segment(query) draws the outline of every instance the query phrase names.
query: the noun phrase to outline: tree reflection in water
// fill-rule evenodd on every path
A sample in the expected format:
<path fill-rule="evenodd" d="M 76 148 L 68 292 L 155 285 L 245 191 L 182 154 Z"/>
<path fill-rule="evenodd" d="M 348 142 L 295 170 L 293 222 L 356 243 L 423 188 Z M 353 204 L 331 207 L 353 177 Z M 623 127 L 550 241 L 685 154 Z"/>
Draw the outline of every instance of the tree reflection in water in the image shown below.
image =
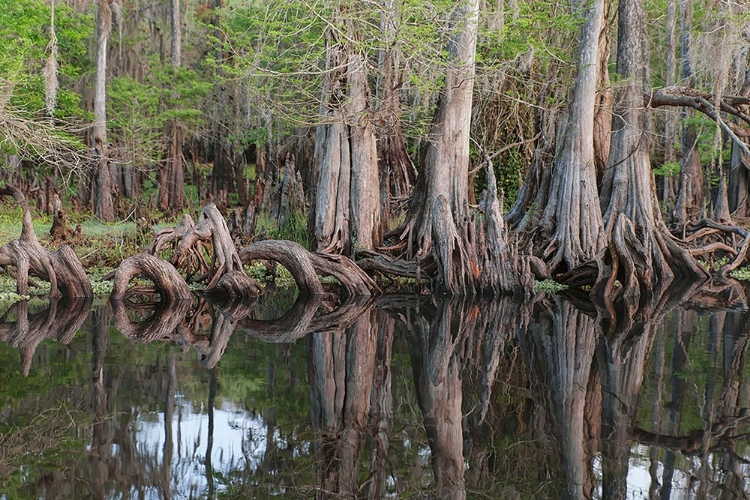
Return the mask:
<path fill-rule="evenodd" d="M 2 371 L 0 423 L 0 490 L 7 498 L 80 497 L 237 498 L 261 496 L 336 498 L 377 498 L 402 496 L 524 498 L 529 497 L 600 498 L 746 497 L 745 475 L 750 471 L 748 390 L 743 383 L 750 322 L 742 289 L 725 283 L 698 297 L 695 290 L 673 289 L 642 303 L 595 304 L 573 297 L 538 295 L 533 301 L 445 299 L 417 296 L 397 296 L 330 302 L 328 296 L 296 297 L 291 306 L 238 303 L 218 305 L 200 299 L 161 304 L 107 303 L 93 309 L 90 330 L 84 325 L 91 303 L 52 302 L 42 306 L 19 302 L 6 312 L 0 325 Z"/>

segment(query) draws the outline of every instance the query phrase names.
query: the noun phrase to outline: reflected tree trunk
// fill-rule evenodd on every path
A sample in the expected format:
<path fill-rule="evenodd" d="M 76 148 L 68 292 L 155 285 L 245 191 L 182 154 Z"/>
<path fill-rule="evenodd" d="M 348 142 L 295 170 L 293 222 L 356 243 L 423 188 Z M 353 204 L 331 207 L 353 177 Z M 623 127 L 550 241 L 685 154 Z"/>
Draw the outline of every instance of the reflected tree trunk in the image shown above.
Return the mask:
<path fill-rule="evenodd" d="M 655 379 L 654 398 L 652 413 L 652 427 L 656 433 L 662 433 L 662 417 L 665 409 L 662 400 L 662 394 L 664 393 L 665 365 L 665 356 L 664 327 L 660 326 L 655 344 L 654 375 Z M 651 483 L 649 489 L 649 498 L 654 499 L 658 498 L 659 485 L 658 472 L 660 465 L 660 449 L 652 446 L 649 455 L 650 461 L 649 472 L 651 479 Z"/>
<path fill-rule="evenodd" d="M 111 423 L 108 418 L 109 401 L 105 381 L 105 358 L 108 342 L 108 330 L 110 322 L 111 310 L 108 304 L 104 304 L 93 312 L 92 317 L 92 383 L 93 387 L 92 400 L 92 407 L 94 415 L 94 421 L 92 431 L 91 459 L 92 463 L 92 497 L 103 500 L 106 496 L 105 485 L 109 478 L 108 467 L 110 459 L 110 450 L 114 435 Z"/>
<path fill-rule="evenodd" d="M 392 353 L 395 324 L 395 320 L 380 311 L 375 311 L 377 321 L 378 335 L 373 379 L 371 416 L 372 434 L 371 478 L 367 492 L 367 499 L 379 499 L 385 497 L 388 477 L 388 463 L 387 459 L 389 448 L 393 414 L 393 397 L 391 383 L 391 373 Z"/>
<path fill-rule="evenodd" d="M 746 364 L 746 357 L 748 342 L 750 338 L 750 316 L 745 312 L 728 313 L 724 324 L 723 359 L 722 371 L 724 379 L 718 417 L 725 417 L 741 413 L 740 389 Z M 743 461 L 728 449 L 721 458 L 722 467 L 726 474 L 722 489 L 721 499 L 742 498 L 745 486 L 745 475 L 742 469 Z M 732 437 L 736 435 L 736 430 L 730 430 L 728 435 Z"/>
<path fill-rule="evenodd" d="M 542 379 L 535 382 L 544 385 L 547 398 L 547 405 L 553 429 L 560 444 L 565 485 L 563 491 L 563 498 L 573 499 L 592 498 L 596 482 L 592 466 L 592 457 L 587 457 L 586 421 L 584 417 L 591 372 L 593 364 L 598 331 L 595 318 L 591 317 L 560 297 L 554 297 L 547 303 L 542 303 L 537 306 L 548 310 L 538 313 L 528 326 L 538 369 L 534 374 Z"/>
<path fill-rule="evenodd" d="M 208 488 L 208 498 L 213 499 L 216 495 L 216 488 L 212 463 L 212 457 L 215 425 L 214 416 L 215 401 L 217 390 L 217 376 L 215 368 L 210 368 L 209 373 L 210 377 L 209 381 L 208 412 L 208 436 L 206 448 L 206 453 L 204 462 L 205 472 Z"/>
<path fill-rule="evenodd" d="M 177 376 L 174 353 L 167 354 L 167 387 L 165 393 L 165 400 L 164 423 L 165 440 L 163 452 L 162 477 L 162 481 L 161 488 L 164 500 L 172 499 L 171 490 L 170 471 L 172 463 L 172 459 L 174 444 L 172 428 L 173 429 Z"/>
<path fill-rule="evenodd" d="M 678 375 L 683 371 L 687 361 L 687 354 L 693 331 L 694 311 L 679 309 L 675 314 L 676 329 L 671 364 L 671 399 L 666 406 L 669 410 L 667 431 L 672 435 L 676 435 L 680 428 L 682 411 L 687 387 L 687 381 Z M 673 476 L 674 474 L 675 454 L 674 450 L 667 450 L 663 463 L 662 485 L 660 491 L 661 500 L 667 500 L 671 497 Z"/>
<path fill-rule="evenodd" d="M 460 499 L 466 498 L 464 479 L 462 412 L 461 346 L 466 339 L 464 335 L 468 323 L 476 317 L 469 314 L 472 306 L 465 303 L 453 308 L 448 300 L 439 304 L 434 318 L 430 321 L 421 316 L 416 316 L 409 335 L 409 350 L 419 404 L 432 456 L 432 463 L 436 486 L 437 496 L 441 498 Z"/>
<path fill-rule="evenodd" d="M 324 498 L 333 493 L 348 499 L 356 497 L 359 490 L 357 480 L 369 417 L 378 336 L 373 317 L 375 311 L 371 310 L 361 316 L 346 332 L 314 333 L 308 336 L 308 371 L 310 383 L 312 419 L 313 427 L 316 431 L 315 458 L 318 465 L 318 489 L 315 497 Z"/>

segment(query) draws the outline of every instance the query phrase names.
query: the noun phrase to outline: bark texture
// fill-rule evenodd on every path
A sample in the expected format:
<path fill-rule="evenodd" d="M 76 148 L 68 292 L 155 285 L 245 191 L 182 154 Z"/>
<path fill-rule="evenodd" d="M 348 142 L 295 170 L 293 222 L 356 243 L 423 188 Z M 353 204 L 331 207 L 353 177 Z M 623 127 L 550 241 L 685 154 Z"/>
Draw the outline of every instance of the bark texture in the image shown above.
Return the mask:
<path fill-rule="evenodd" d="M 115 210 L 112 190 L 113 184 L 109 164 L 107 145 L 106 88 L 108 39 L 112 23 L 112 14 L 111 5 L 114 0 L 98 0 L 97 21 L 97 47 L 95 93 L 94 98 L 93 150 L 96 161 L 94 179 L 94 211 L 97 217 L 104 221 L 110 222 L 115 220 Z"/>
<path fill-rule="evenodd" d="M 110 300 L 121 300 L 134 293 L 143 292 L 155 292 L 160 294 L 164 302 L 169 302 L 192 299 L 192 295 L 185 281 L 172 264 L 146 253 L 142 253 L 124 260 L 117 269 L 114 276 L 113 289 L 110 296 Z M 128 288 L 130 281 L 137 277 L 144 277 L 150 279 L 154 284 L 156 288 Z"/>
<path fill-rule="evenodd" d="M 478 1 L 456 3 L 451 14 L 452 32 L 448 40 L 445 84 L 439 95 L 439 104 L 432 122 L 424 162 L 424 172 L 418 179 L 406 223 L 392 233 L 401 240 L 395 247 L 403 249 L 405 258 L 417 260 L 417 277 L 422 269 L 434 267 L 435 291 L 441 294 L 497 293 L 517 291 L 521 286 L 513 257 L 508 247 L 496 191 L 492 190 L 486 203 L 484 220 L 480 223 L 473 219 L 468 206 L 469 142 L 478 22 Z M 371 260 L 368 265 L 378 264 Z M 488 168 L 492 168 L 488 158 Z"/>
<path fill-rule="evenodd" d="M 601 214 L 598 204 L 594 147 L 594 122 L 596 107 L 596 94 L 600 61 L 599 48 L 604 19 L 604 0 L 594 0 L 585 14 L 586 21 L 579 53 L 579 71 L 577 76 L 561 151 L 557 155 L 547 204 L 540 222 L 541 229 L 551 235 L 542 255 L 552 273 L 572 269 L 584 262 L 593 259 L 605 244 Z"/>
<path fill-rule="evenodd" d="M 356 42 L 360 36 L 357 23 L 351 20 L 332 25 L 327 31 L 326 73 L 320 110 L 321 125 L 317 128 L 314 157 L 315 189 L 311 215 L 314 249 L 323 252 L 351 255 L 356 248 L 371 249 L 381 241 L 380 190 L 375 130 L 372 120 L 371 98 L 368 84 L 367 60 Z M 333 15 L 345 18 L 344 13 L 340 11 Z"/>

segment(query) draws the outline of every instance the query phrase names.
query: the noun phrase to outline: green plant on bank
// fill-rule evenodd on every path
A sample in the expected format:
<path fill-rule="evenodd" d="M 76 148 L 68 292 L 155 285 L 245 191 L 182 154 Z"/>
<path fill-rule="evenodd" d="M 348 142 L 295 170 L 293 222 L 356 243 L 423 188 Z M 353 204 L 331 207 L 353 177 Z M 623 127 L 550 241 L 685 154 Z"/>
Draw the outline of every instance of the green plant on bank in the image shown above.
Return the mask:
<path fill-rule="evenodd" d="M 750 281 L 750 267 L 741 267 L 730 272 L 729 276 L 735 279 L 742 281 Z"/>
<path fill-rule="evenodd" d="M 303 213 L 295 211 L 288 216 L 283 227 L 278 227 L 278 221 L 264 214 L 258 216 L 256 224 L 256 234 L 263 234 L 265 238 L 270 239 L 290 240 L 298 243 L 309 250 L 307 231 L 307 221 L 306 217 Z"/>
<path fill-rule="evenodd" d="M 539 281 L 535 280 L 534 285 L 534 291 L 537 292 L 558 293 L 565 290 L 569 288 L 567 285 L 556 282 L 550 279 Z"/>

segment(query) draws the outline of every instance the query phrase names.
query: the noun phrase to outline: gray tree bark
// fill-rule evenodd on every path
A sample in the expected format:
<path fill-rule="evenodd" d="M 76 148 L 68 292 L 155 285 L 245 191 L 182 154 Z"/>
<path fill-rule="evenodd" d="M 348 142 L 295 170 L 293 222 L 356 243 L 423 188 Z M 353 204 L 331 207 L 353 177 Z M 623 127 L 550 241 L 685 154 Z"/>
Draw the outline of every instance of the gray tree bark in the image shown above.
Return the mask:
<path fill-rule="evenodd" d="M 110 222 L 115 220 L 114 201 L 112 191 L 112 181 L 109 163 L 107 145 L 106 86 L 108 37 L 111 29 L 112 17 L 111 5 L 114 0 L 98 0 L 97 23 L 97 50 L 94 104 L 93 146 L 96 162 L 94 180 L 94 211 L 97 217 L 104 221 Z"/>
<path fill-rule="evenodd" d="M 313 247 L 318 251 L 352 255 L 357 248 L 373 249 L 381 240 L 380 191 L 375 131 L 372 117 L 366 57 L 358 43 L 360 37 L 358 25 L 353 21 L 345 24 L 342 32 L 332 26 L 327 32 L 327 72 L 324 83 L 320 111 L 321 124 L 317 129 L 314 157 L 315 178 L 314 209 L 311 218 L 313 229 Z M 337 12 L 334 16 L 342 16 L 343 12 Z"/>
<path fill-rule="evenodd" d="M 553 272 L 559 270 L 562 263 L 562 270 L 572 269 L 584 262 L 593 259 L 605 246 L 601 213 L 598 207 L 594 144 L 594 123 L 599 64 L 599 47 L 604 18 L 604 0 L 595 0 L 584 14 L 586 19 L 578 60 L 579 71 L 577 75 L 562 148 L 556 159 L 549 198 L 540 223 L 541 227 L 552 235 L 542 255 Z"/>
<path fill-rule="evenodd" d="M 616 106 L 613 114 L 611 147 L 607 170 L 602 182 L 601 199 L 606 233 L 610 240 L 608 262 L 599 262 L 599 283 L 608 297 L 620 292 L 635 304 L 642 291 L 651 292 L 656 286 L 665 287 L 678 275 L 686 277 L 705 277 L 706 273 L 697 263 L 694 257 L 671 237 L 663 221 L 655 190 L 654 178 L 651 170 L 647 136 L 646 109 L 643 104 L 645 62 L 643 58 L 644 17 L 641 0 L 620 0 L 618 4 L 618 35 L 617 70 L 622 84 L 617 91 Z M 624 285 L 618 290 L 614 290 L 617 278 Z"/>

